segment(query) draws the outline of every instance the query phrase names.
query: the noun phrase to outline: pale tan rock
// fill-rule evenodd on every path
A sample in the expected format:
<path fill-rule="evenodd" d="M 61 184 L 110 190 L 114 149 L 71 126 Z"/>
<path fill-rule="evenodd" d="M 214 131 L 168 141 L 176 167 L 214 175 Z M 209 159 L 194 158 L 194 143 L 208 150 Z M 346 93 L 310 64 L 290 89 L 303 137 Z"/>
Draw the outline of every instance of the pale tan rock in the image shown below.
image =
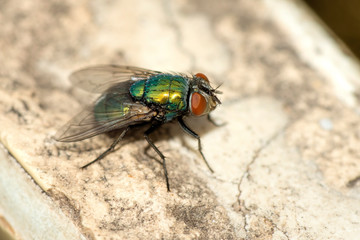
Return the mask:
<path fill-rule="evenodd" d="M 0 152 L 0 213 L 19 238 L 28 239 L 327 239 L 357 239 L 360 234 L 360 175 L 358 87 L 360 77 L 358 64 L 322 26 L 300 2 L 287 0 L 239 1 L 40 1 L 3 1 L 0 13 L 0 61 L 0 140 L 3 147 Z M 132 65 L 158 70 L 186 72 L 205 72 L 216 86 L 222 83 L 222 106 L 215 110 L 213 116 L 217 122 L 225 122 L 226 126 L 214 127 L 203 118 L 186 120 L 202 138 L 204 153 L 216 173 L 210 174 L 198 153 L 196 141 L 184 134 L 176 124 L 168 124 L 152 136 L 166 156 L 172 192 L 166 192 L 162 166 L 152 158 L 157 158 L 142 137 L 143 129 L 133 132 L 106 158 L 84 170 L 78 168 L 94 159 L 112 143 L 112 139 L 105 135 L 74 143 L 59 143 L 52 139 L 58 129 L 95 97 L 72 87 L 67 77 L 72 71 L 85 66 L 110 63 Z"/>

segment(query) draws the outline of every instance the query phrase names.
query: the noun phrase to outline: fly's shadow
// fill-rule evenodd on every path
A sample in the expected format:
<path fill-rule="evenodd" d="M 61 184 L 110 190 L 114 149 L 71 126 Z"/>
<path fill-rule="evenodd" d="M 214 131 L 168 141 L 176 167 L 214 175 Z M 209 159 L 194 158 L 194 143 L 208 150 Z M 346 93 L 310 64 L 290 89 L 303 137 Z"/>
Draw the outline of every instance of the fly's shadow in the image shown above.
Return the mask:
<path fill-rule="evenodd" d="M 98 157 L 94 160 L 86 164 L 81 168 L 86 168 L 97 161 L 102 159 L 112 152 L 120 150 L 122 145 L 130 144 L 139 140 L 144 139 L 144 135 L 151 125 L 152 124 L 147 123 L 140 126 L 137 125 L 128 129 L 123 129 L 111 131 L 105 134 L 111 140 L 106 142 L 108 143 L 112 141 L 111 147 Z M 152 132 L 150 137 L 152 142 L 157 146 L 156 142 L 165 142 L 169 140 L 175 136 L 180 136 L 182 144 L 193 151 L 198 152 L 186 142 L 183 136 L 184 131 L 181 127 L 177 126 L 176 122 L 171 122 L 166 124 L 162 124 L 159 128 Z M 200 118 L 189 118 L 184 121 L 191 122 L 191 129 L 195 129 L 197 135 L 200 136 L 211 130 L 216 127 L 211 121 L 206 121 L 205 117 Z M 143 149 L 138 151 L 142 151 L 146 156 L 154 160 L 160 164 L 163 164 L 159 158 L 159 156 L 153 152 L 154 150 L 152 146 L 149 144 Z M 86 148 L 90 144 L 85 144 L 85 149 L 86 151 L 97 150 L 102 147 L 99 145 L 95 148 Z M 168 152 L 170 149 L 162 149 L 161 152 Z M 141 158 L 141 153 L 135 155 L 138 159 Z M 73 143 L 75 148 L 76 144 L 77 143 Z"/>
<path fill-rule="evenodd" d="M 189 145 L 186 141 L 184 137 L 186 134 L 175 120 L 168 123 L 163 124 L 155 131 L 149 136 L 154 144 L 158 147 L 161 148 L 161 152 L 165 152 L 166 158 L 171 158 L 171 149 L 167 148 L 164 149 L 164 146 L 157 144 L 160 142 L 165 142 L 177 136 L 179 136 L 183 145 L 198 155 L 198 151 L 194 147 Z M 148 130 L 151 125 L 150 123 L 146 123 L 141 125 L 142 126 L 137 125 L 131 128 L 126 132 L 121 140 L 115 145 L 113 150 L 108 152 L 108 153 L 120 151 L 122 146 L 144 140 L 144 133 Z M 196 118 L 191 118 L 191 117 L 184 120 L 195 131 L 200 137 L 215 128 L 217 127 L 209 121 L 206 120 L 206 117 Z M 145 155 L 149 158 L 156 161 L 157 163 L 162 164 L 161 160 L 152 147 L 148 144 L 142 149 L 138 149 L 138 152 L 133 155 L 139 160 Z M 108 139 L 104 140 L 108 146 L 115 142 L 124 129 L 117 130 L 111 131 L 104 134 Z M 98 150 L 104 146 L 104 142 L 100 144 L 97 144 L 95 148 L 90 148 L 86 149 L 87 151 L 92 150 Z"/>

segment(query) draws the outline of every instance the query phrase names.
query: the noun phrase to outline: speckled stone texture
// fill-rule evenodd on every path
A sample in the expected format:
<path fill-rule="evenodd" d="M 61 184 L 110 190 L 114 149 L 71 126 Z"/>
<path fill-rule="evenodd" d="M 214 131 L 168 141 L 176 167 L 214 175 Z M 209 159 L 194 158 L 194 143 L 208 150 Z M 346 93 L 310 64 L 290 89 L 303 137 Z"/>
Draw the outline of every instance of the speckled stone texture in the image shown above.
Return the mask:
<path fill-rule="evenodd" d="M 345 71 L 338 73 L 353 90 L 345 96 L 328 73 L 337 67 L 320 68 L 318 64 L 328 61 L 317 38 L 312 40 L 317 48 L 304 48 L 303 39 L 296 37 L 285 21 L 277 18 L 275 1 L 232 0 L 226 1 L 185 0 L 169 1 L 93 1 L 79 0 L 19 1 L 1 0 L 0 5 L 0 142 L 42 189 L 46 198 L 78 229 L 84 239 L 357 239 L 360 235 L 360 122 L 357 89 L 360 77 L 348 79 Z M 151 136 L 166 156 L 172 192 L 167 192 L 162 167 L 157 156 L 142 137 L 143 129 L 131 132 L 117 147 L 115 152 L 84 170 L 78 168 L 101 154 L 113 141 L 112 136 L 103 135 L 77 143 L 59 143 L 52 139 L 58 129 L 96 97 L 73 87 L 67 77 L 75 69 L 96 64 L 132 65 L 157 70 L 183 72 L 205 72 L 214 86 L 220 85 L 222 105 L 214 111 L 213 118 L 225 126 L 215 127 L 204 118 L 187 118 L 187 123 L 202 137 L 203 151 L 216 173 L 210 174 L 197 151 L 197 142 L 182 132 L 177 124 L 167 124 Z M 0 209 L 4 216 L 11 216 L 12 211 L 5 203 L 18 194 L 17 189 L 7 189 L 7 184 L 1 184 Z M 25 239 L 38 236 L 25 235 L 15 220 L 8 220 L 13 229 Z M 50 218 L 43 221 L 56 225 L 58 220 Z M 298 28 L 305 28 L 300 21 Z"/>

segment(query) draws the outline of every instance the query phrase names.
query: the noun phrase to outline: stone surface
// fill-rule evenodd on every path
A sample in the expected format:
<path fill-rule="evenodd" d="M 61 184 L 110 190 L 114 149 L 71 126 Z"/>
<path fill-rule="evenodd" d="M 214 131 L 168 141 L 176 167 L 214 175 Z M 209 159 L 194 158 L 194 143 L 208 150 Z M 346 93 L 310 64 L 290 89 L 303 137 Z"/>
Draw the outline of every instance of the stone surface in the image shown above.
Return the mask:
<path fill-rule="evenodd" d="M 0 185 L 1 192 L 0 197 L 0 215 L 3 216 L 1 220 L 0 226 L 7 230 L 15 238 L 0 234 L 1 239 L 79 239 L 85 239 L 82 232 L 75 226 L 73 221 L 69 221 L 68 217 L 60 210 L 55 202 L 41 191 L 38 185 L 36 185 L 29 175 L 25 174 L 24 169 L 17 163 L 15 159 L 8 155 L 8 153 L 3 146 L 0 149 L 0 174 L 1 178 Z"/>
<path fill-rule="evenodd" d="M 355 61 L 343 51 L 298 2 L 269 0 L 195 1 L 182 0 L 174 1 L 33 1 L 1 1 L 0 60 L 0 141 L 44 192 L 44 199 L 53 203 L 87 239 L 344 239 L 356 239 L 360 234 L 360 173 L 358 88 L 360 75 Z M 212 114 L 216 122 L 225 122 L 226 126 L 214 127 L 203 118 L 186 120 L 202 138 L 204 153 L 216 173 L 210 174 L 196 150 L 197 142 L 184 134 L 176 124 L 167 124 L 152 136 L 166 156 L 172 192 L 167 193 L 161 165 L 156 161 L 157 157 L 142 137 L 143 128 L 133 132 L 106 158 L 82 171 L 79 167 L 94 159 L 113 142 L 107 134 L 77 143 L 58 143 L 52 139 L 58 129 L 95 97 L 72 87 L 67 77 L 73 70 L 90 65 L 111 63 L 138 66 L 158 70 L 204 72 L 209 76 L 214 85 L 221 85 L 223 105 Z M 1 213 L 19 236 L 27 236 L 11 217 L 14 211 L 0 202 Z M 1 198 L 15 198 L 21 193 L 4 183 Z M 56 224 L 61 223 L 49 217 L 45 222 Z"/>

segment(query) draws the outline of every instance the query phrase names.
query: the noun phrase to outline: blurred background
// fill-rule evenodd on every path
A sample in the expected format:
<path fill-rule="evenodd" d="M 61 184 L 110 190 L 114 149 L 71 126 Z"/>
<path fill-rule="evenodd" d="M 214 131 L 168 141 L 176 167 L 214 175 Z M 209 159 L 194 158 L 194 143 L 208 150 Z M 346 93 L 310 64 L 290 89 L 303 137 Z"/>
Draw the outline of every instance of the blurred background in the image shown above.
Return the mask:
<path fill-rule="evenodd" d="M 360 16 L 359 12 L 360 6 L 360 1 L 356 0 L 348 0 L 344 1 L 340 0 L 334 0 L 330 1 L 326 0 L 305 0 L 305 1 L 326 25 L 349 47 L 358 58 L 360 57 L 360 33 L 359 29 L 360 21 Z"/>

